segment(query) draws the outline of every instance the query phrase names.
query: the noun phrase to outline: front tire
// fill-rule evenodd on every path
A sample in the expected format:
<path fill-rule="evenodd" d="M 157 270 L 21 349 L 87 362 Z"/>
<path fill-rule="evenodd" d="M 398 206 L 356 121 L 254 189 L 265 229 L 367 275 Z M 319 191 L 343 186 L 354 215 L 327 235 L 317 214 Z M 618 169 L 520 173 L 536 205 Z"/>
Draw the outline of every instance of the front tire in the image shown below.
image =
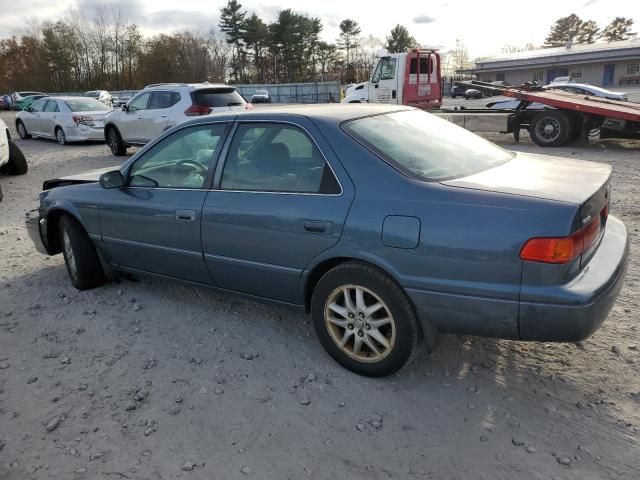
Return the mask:
<path fill-rule="evenodd" d="M 104 284 L 106 279 L 95 246 L 81 225 L 74 219 L 67 215 L 61 217 L 59 225 L 59 240 L 67 269 L 71 282 L 76 289 L 81 290 L 86 290 L 95 288 Z"/>
<path fill-rule="evenodd" d="M 29 135 L 24 124 L 20 119 L 16 123 L 16 127 L 19 137 L 24 140 L 27 139 L 31 138 L 31 137 L 30 133 Z"/>
<path fill-rule="evenodd" d="M 329 355 L 345 368 L 362 375 L 374 377 L 381 377 L 393 374 L 415 359 L 422 334 L 417 317 L 407 296 L 393 279 L 375 267 L 360 262 L 347 262 L 332 269 L 321 278 L 313 293 L 311 308 L 314 328 L 321 343 Z"/>
<path fill-rule="evenodd" d="M 571 122 L 567 115 L 563 112 L 550 110 L 538 113 L 531 122 L 529 129 L 530 136 L 533 142 L 542 147 L 558 147 L 564 145 L 571 137 L 573 129 Z"/>
<path fill-rule="evenodd" d="M 123 141 L 121 136 L 118 131 L 115 127 L 109 127 L 106 132 L 107 142 L 111 151 L 114 156 L 121 156 L 125 155 L 126 151 L 126 146 Z"/>

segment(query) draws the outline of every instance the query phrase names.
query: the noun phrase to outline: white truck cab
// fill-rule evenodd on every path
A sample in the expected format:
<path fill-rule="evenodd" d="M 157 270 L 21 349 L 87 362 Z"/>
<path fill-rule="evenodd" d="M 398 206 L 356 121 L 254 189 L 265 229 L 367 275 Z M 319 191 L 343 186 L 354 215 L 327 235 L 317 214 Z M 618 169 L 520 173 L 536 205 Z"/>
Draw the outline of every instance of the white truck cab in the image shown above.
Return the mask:
<path fill-rule="evenodd" d="M 436 50 L 424 50 L 414 49 L 409 52 L 390 54 L 380 58 L 369 81 L 352 86 L 347 91 L 342 103 L 383 103 L 407 105 L 425 109 L 432 108 L 440 108 L 442 101 L 442 84 L 440 56 Z"/>

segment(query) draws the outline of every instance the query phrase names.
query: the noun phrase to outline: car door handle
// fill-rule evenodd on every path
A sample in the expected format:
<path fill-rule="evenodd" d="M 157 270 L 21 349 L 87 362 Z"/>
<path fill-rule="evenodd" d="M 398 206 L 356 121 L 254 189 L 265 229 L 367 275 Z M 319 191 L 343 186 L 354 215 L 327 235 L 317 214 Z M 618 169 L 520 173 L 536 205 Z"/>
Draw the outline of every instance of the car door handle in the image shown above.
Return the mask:
<path fill-rule="evenodd" d="M 161 118 L 167 118 L 168 115 L 167 114 L 163 114 L 162 116 L 161 114 Z"/>
<path fill-rule="evenodd" d="M 176 219 L 179 220 L 190 221 L 194 221 L 196 217 L 196 212 L 192 210 L 177 210 L 175 216 Z"/>
<path fill-rule="evenodd" d="M 138 119 L 142 119 L 142 115 L 138 115 L 137 118 Z"/>
<path fill-rule="evenodd" d="M 323 221 L 312 220 L 310 221 L 304 221 L 304 227 L 305 231 L 312 233 L 329 234 L 331 233 L 331 223 Z"/>
<path fill-rule="evenodd" d="M 55 119 L 58 117 L 55 115 L 53 115 L 52 118 Z"/>

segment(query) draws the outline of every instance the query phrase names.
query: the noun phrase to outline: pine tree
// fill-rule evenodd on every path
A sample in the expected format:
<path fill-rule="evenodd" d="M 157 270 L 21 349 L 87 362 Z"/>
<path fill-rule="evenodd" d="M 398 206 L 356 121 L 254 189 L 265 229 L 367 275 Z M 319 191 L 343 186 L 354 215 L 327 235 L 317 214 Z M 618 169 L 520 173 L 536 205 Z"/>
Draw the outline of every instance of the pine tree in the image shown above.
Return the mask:
<path fill-rule="evenodd" d="M 543 46 L 547 48 L 564 46 L 576 40 L 584 23 L 575 13 L 568 16 L 558 19 L 552 27 L 550 33 L 546 38 Z"/>
<path fill-rule="evenodd" d="M 410 35 L 408 29 L 401 25 L 397 24 L 390 32 L 390 36 L 386 37 L 387 44 L 386 45 L 386 49 L 391 53 L 400 53 L 405 52 L 416 45 L 416 39 Z"/>
<path fill-rule="evenodd" d="M 604 39 L 608 42 L 624 40 L 628 39 L 630 35 L 632 35 L 631 29 L 634 23 L 634 20 L 630 18 L 620 17 L 616 17 L 611 23 L 604 28 L 599 37 Z"/>
<path fill-rule="evenodd" d="M 260 83 L 263 81 L 263 68 L 261 60 L 264 47 L 266 46 L 268 39 L 268 27 L 254 12 L 245 22 L 244 27 L 244 31 L 242 39 L 245 44 L 253 50 L 253 60 L 256 71 L 257 82 Z"/>
<path fill-rule="evenodd" d="M 345 50 L 346 54 L 346 60 L 347 70 L 349 67 L 350 53 L 351 49 L 357 46 L 357 37 L 361 34 L 361 30 L 357 22 L 351 19 L 345 19 L 340 24 L 339 46 Z"/>
<path fill-rule="evenodd" d="M 246 12 L 242 11 L 242 5 L 236 0 L 229 0 L 226 6 L 221 9 L 220 21 L 219 26 L 222 32 L 225 34 L 227 43 L 233 46 L 232 73 L 236 81 L 239 81 L 242 71 L 242 59 L 245 55 L 242 39 L 244 34 L 244 29 Z"/>
<path fill-rule="evenodd" d="M 599 28 L 594 20 L 589 20 L 582 24 L 577 36 L 574 41 L 578 44 L 590 44 L 595 42 L 596 38 L 598 38 Z"/>

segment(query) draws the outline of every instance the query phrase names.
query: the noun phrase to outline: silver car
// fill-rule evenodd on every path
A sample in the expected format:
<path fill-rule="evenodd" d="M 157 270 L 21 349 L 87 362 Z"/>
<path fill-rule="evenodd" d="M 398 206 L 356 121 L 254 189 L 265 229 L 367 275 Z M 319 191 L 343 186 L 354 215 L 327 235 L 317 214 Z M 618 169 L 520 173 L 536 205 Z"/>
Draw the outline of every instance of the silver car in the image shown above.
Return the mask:
<path fill-rule="evenodd" d="M 625 101 L 629 101 L 625 93 L 614 92 L 603 88 L 591 85 L 576 83 L 559 83 L 557 84 L 553 83 L 544 88 L 546 89 L 566 91 L 567 92 L 595 97 L 605 98 L 610 100 Z"/>
<path fill-rule="evenodd" d="M 237 91 L 235 87 L 222 84 L 209 84 L 162 83 L 147 86 L 133 97 L 127 104 L 116 110 L 107 117 L 103 134 L 114 156 L 124 155 L 129 146 L 146 144 L 168 129 L 184 121 L 194 117 L 227 112 L 235 110 L 240 111 L 252 108 Z"/>
<path fill-rule="evenodd" d="M 21 139 L 27 139 L 33 136 L 54 139 L 61 145 L 71 142 L 90 141 L 104 141 L 104 117 L 113 110 L 95 99 L 84 97 L 46 97 L 32 104 L 27 110 L 19 112 L 16 117 L 16 128 Z"/>

